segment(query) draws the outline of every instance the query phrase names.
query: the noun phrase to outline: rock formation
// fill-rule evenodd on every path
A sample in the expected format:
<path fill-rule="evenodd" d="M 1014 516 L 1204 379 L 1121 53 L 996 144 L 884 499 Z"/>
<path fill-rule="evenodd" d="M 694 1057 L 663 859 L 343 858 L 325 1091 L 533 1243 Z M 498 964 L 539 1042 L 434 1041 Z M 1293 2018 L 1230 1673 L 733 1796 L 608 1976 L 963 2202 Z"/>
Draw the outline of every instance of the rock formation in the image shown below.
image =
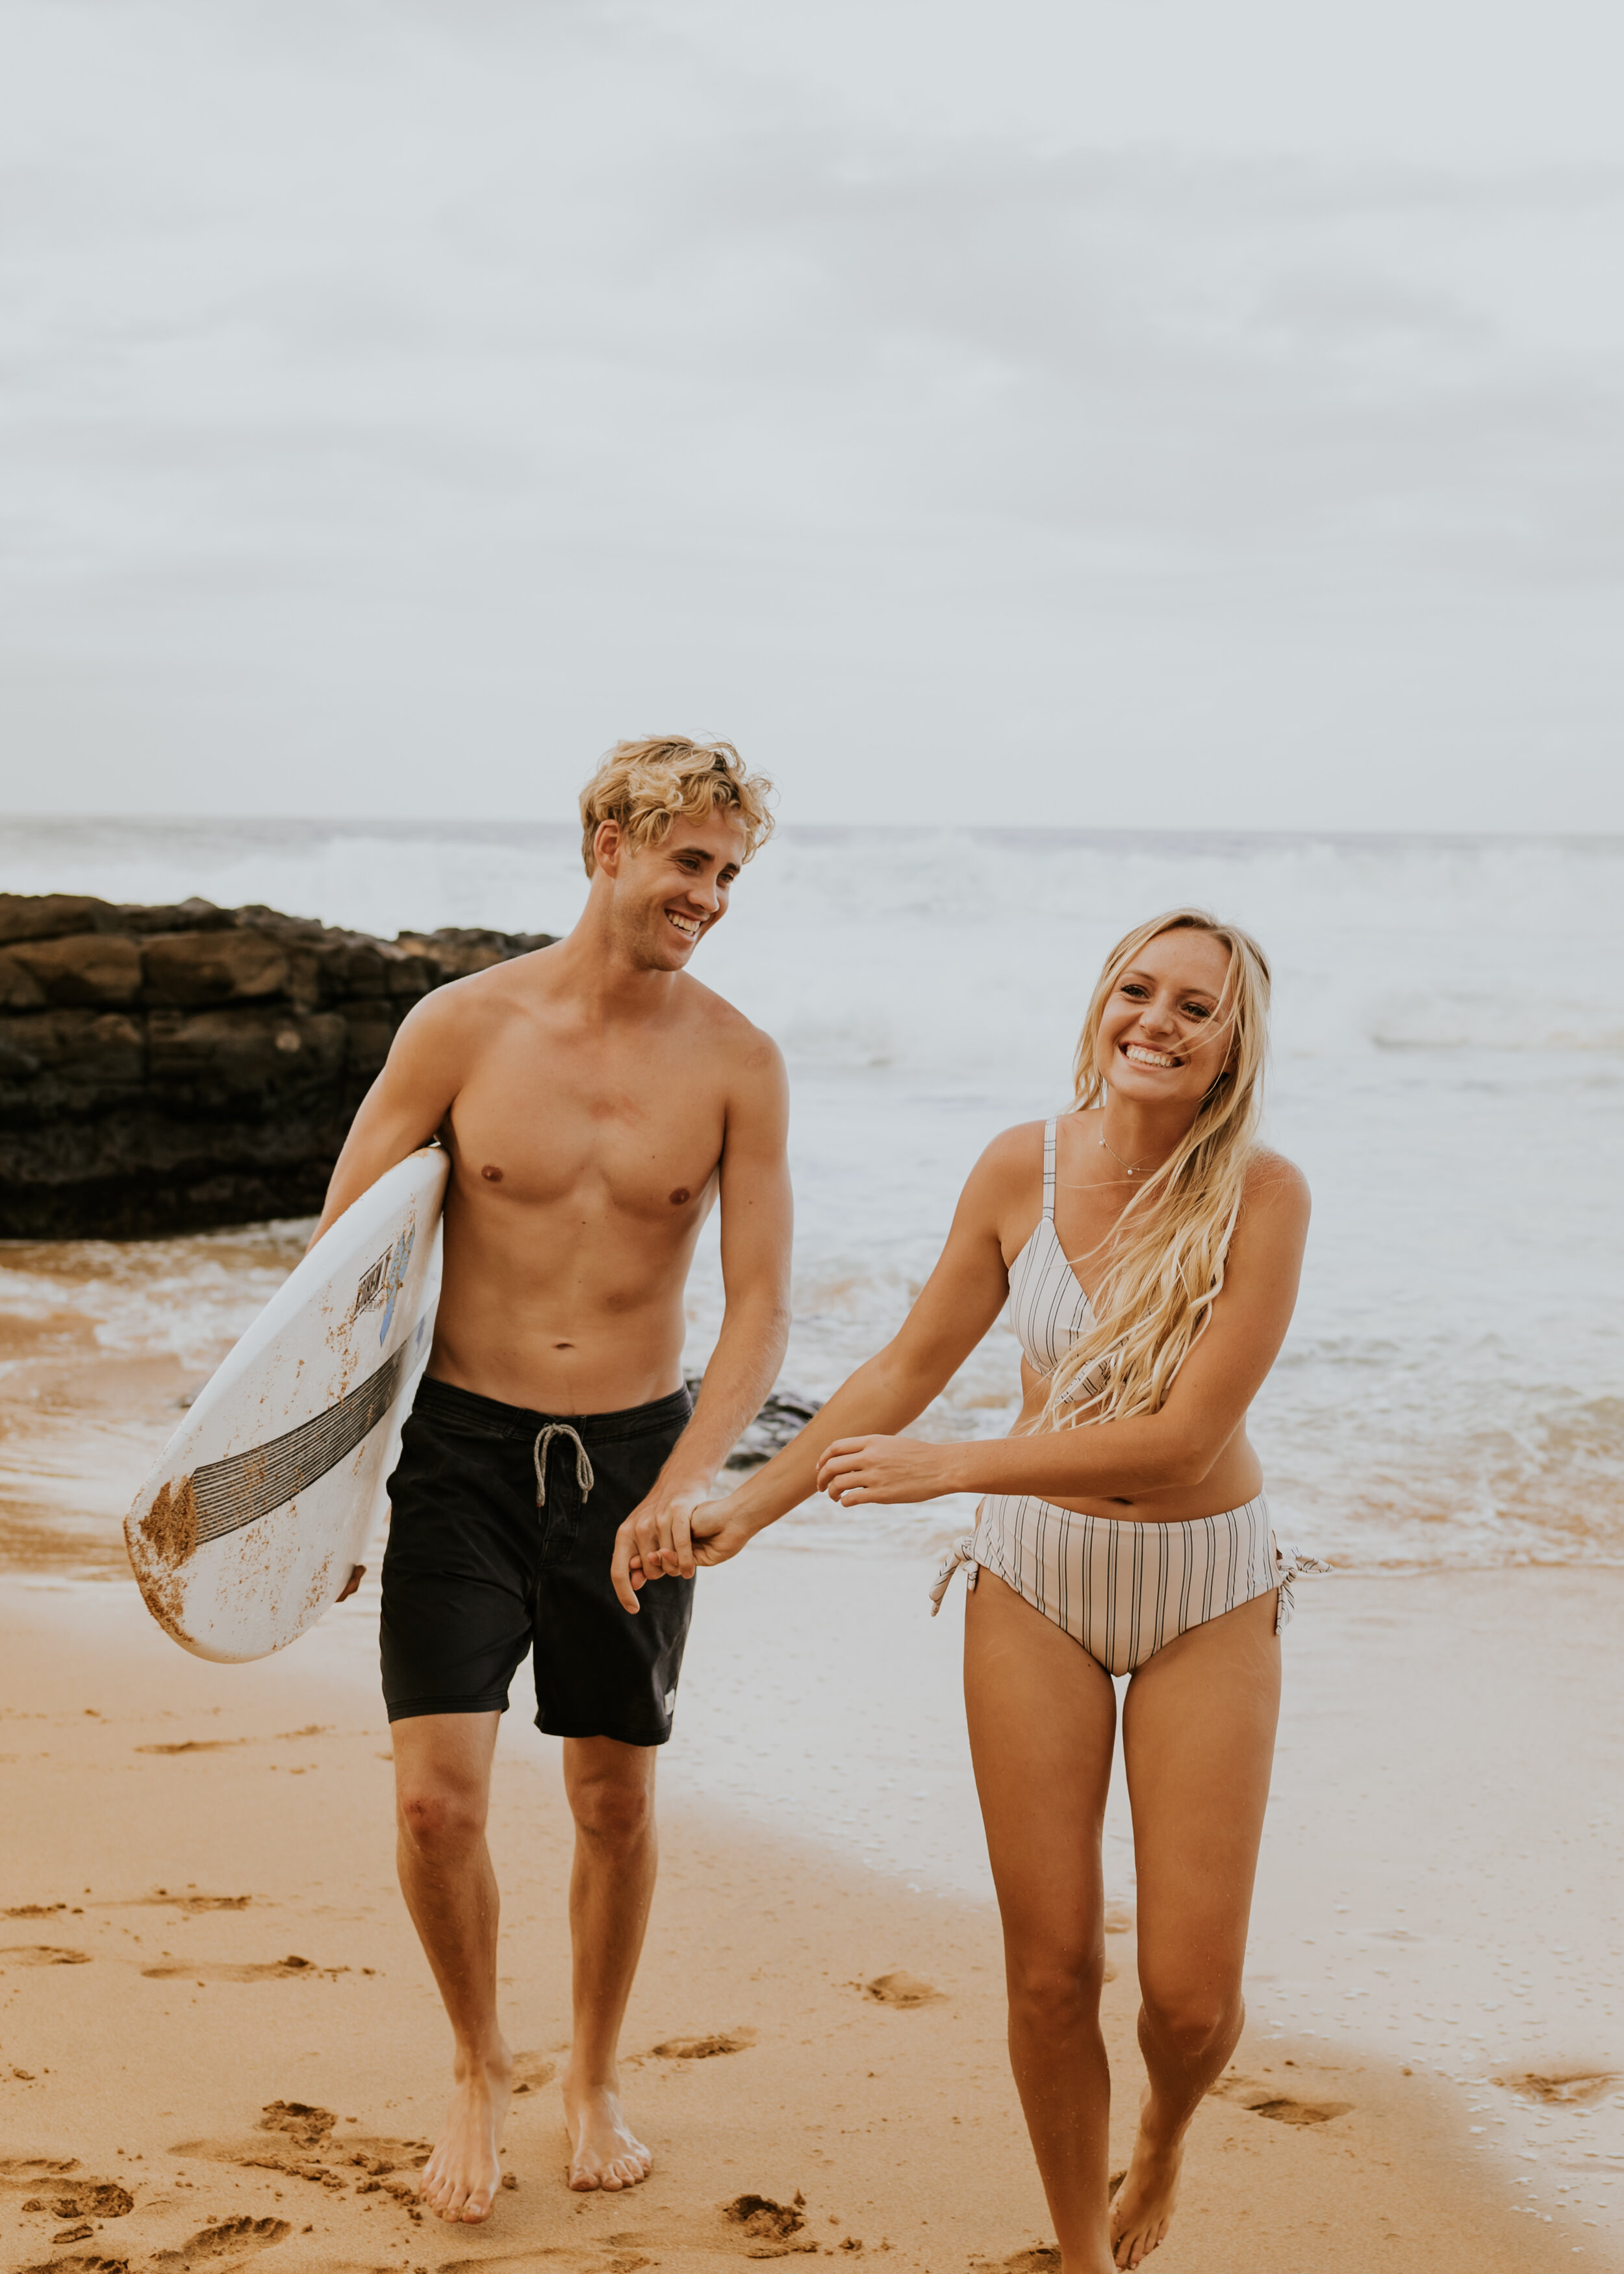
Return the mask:
<path fill-rule="evenodd" d="M 0 896 L 0 1237 L 135 1237 L 316 1213 L 350 1119 L 410 1005 L 443 983 L 548 944 L 551 936 L 449 929 L 386 941 L 254 907 L 225 911 L 200 900 L 163 907 L 118 906 L 79 895 Z"/>

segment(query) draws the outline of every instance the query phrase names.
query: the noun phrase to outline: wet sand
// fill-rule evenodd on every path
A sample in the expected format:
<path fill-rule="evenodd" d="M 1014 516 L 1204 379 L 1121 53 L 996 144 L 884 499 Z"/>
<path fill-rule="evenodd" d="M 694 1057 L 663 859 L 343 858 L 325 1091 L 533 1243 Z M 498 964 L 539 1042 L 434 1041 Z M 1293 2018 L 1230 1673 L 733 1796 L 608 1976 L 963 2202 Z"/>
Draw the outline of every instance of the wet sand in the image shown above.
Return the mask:
<path fill-rule="evenodd" d="M 846 1604 L 841 1713 L 806 1698 L 820 1745 L 846 1745 L 844 1713 L 868 1721 L 869 1752 L 904 1755 L 951 1701 L 955 1637 L 924 1622 L 898 1661 L 876 1665 L 868 1628 L 896 1618 L 919 1576 L 779 1551 L 713 1575 L 665 1780 L 664 1874 L 628 2033 L 627 2102 L 658 2159 L 645 2187 L 620 2198 L 570 2195 L 554 2072 L 568 2024 L 563 1895 L 569 1846 L 554 1749 L 510 1714 L 500 1747 L 492 1836 L 506 1894 L 503 1992 L 527 2070 L 507 2141 L 511 2179 L 487 2229 L 449 2228 L 414 2210 L 411 2177 L 442 2109 L 445 2026 L 393 1884 L 387 1731 L 372 1686 L 365 1612 L 253 1668 L 211 1668 L 177 1651 L 124 1586 L 0 1583 L 0 1762 L 6 1832 L 0 1880 L 0 2264 L 109 2274 L 266 2264 L 266 2274 L 553 2265 L 600 2274 L 721 2268 L 764 2255 L 881 2256 L 898 2270 L 1043 2269 L 1051 2237 L 1004 2060 L 996 1916 L 976 1893 L 863 1865 L 854 1846 L 808 1837 L 703 1775 L 731 1691 Z M 1333 1583 L 1311 1598 L 1290 1633 L 1289 1703 L 1253 1938 L 1251 2023 L 1232 2072 L 1195 2124 L 1182 2210 L 1156 2265 L 1226 2274 L 1353 2274 L 1373 2266 L 1485 2270 L 1620 2263 L 1619 2213 L 1596 2209 L 1624 2161 L 1605 1870 L 1618 1885 L 1617 1742 L 1608 1702 L 1624 1573 L 1530 1572 Z M 1135 2089 L 1131 1889 L 1116 1911 L 1106 2008 L 1124 2154 Z M 932 1773 L 957 1821 L 964 1799 L 948 1738 Z"/>

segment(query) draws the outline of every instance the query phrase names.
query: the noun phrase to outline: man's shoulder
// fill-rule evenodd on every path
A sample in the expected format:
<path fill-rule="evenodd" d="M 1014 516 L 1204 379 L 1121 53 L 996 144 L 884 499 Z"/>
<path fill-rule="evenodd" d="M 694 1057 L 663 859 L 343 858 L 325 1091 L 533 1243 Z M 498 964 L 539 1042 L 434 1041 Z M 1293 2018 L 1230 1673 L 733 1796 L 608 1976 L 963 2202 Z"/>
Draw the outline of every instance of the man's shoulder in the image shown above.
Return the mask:
<path fill-rule="evenodd" d="M 421 1000 L 413 1013 L 435 1021 L 454 1022 L 470 1018 L 495 1021 L 522 1014 L 538 1001 L 545 990 L 539 966 L 547 950 L 536 950 L 443 983 Z"/>
<path fill-rule="evenodd" d="M 737 1006 L 690 975 L 683 974 L 678 999 L 680 1018 L 703 1035 L 707 1047 L 721 1053 L 728 1064 L 738 1068 L 782 1066 L 782 1054 L 772 1037 L 752 1022 Z"/>
<path fill-rule="evenodd" d="M 523 992 L 513 984 L 514 964 L 503 964 L 443 983 L 414 1005 L 402 1022 L 390 1056 L 399 1074 L 406 1078 L 432 1070 L 460 1088 L 484 1060 L 503 1050 L 526 1015 Z"/>

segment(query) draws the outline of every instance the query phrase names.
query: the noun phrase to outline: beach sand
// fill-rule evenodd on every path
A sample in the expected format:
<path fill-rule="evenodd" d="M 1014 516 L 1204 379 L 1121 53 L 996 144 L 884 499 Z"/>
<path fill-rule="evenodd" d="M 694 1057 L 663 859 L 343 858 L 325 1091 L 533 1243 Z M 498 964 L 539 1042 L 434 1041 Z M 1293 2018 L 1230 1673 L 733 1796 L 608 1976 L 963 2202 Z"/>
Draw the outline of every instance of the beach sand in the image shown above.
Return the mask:
<path fill-rule="evenodd" d="M 524 2055 L 495 2216 L 486 2228 L 448 2227 L 414 2209 L 411 2180 L 444 2105 L 446 2028 L 393 1882 L 388 1734 L 371 1678 L 367 1615 L 338 1613 L 287 1655 L 248 1668 L 209 1667 L 177 1651 L 120 1585 L 14 1580 L 0 1585 L 0 1750 L 5 1823 L 0 1903 L 0 2266 L 221 2274 L 269 2250 L 265 2274 L 498 2267 L 707 2270 L 812 2251 L 909 2270 L 1043 2269 L 1051 2236 L 1006 2067 L 996 1914 L 950 1866 L 914 1882 L 703 1781 L 735 1690 L 760 1680 L 763 1736 L 779 1709 L 766 1672 L 845 1606 L 838 1711 L 808 1700 L 825 1755 L 861 1728 L 866 1776 L 934 1738 L 933 1798 L 959 1818 L 971 1808 L 951 1718 L 957 1637 L 917 1617 L 919 1570 L 764 1549 L 710 1577 L 665 1781 L 662 1884 L 625 2038 L 627 2105 L 657 2157 L 650 2180 L 620 2197 L 568 2194 L 555 2069 L 568 2026 L 564 1898 L 569 1841 L 554 1747 L 510 1713 L 499 1752 L 492 1837 L 506 1897 L 502 1974 L 511 2037 Z M 1230 2074 L 1194 2124 L 1183 2204 L 1157 2266 L 1220 2274 L 1360 2274 L 1370 2267 L 1494 2270 L 1623 2264 L 1624 2107 L 1618 2095 L 1617 1933 L 1605 1901 L 1621 1871 L 1612 1641 L 1624 1609 L 1624 1572 L 1524 1571 L 1325 1582 L 1289 1630 L 1288 1710 L 1252 1937 L 1252 2019 Z M 1116 1909 L 1105 2015 L 1118 2093 L 1114 2162 L 1125 2156 L 1137 2089 L 1131 1895 Z M 901 1656 L 870 1646 L 889 1623 Z"/>

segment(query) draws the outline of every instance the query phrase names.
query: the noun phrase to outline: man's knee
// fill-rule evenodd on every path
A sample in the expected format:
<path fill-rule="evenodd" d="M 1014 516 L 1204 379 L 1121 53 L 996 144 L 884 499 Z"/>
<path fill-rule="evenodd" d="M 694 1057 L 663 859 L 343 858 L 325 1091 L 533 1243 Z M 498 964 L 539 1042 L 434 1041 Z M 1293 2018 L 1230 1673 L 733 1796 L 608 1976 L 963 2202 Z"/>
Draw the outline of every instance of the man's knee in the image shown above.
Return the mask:
<path fill-rule="evenodd" d="M 457 1855 L 476 1845 L 484 1836 L 487 1811 L 485 1794 L 462 1786 L 430 1781 L 403 1784 L 397 1794 L 397 1815 L 402 1833 L 418 1852 L 429 1858 Z"/>
<path fill-rule="evenodd" d="M 614 1845 L 633 1845 L 643 1838 L 650 1828 L 653 1814 L 652 1781 L 639 1768 L 631 1773 L 587 1773 L 570 1780 L 569 1802 L 577 1830 L 590 1839 Z"/>

